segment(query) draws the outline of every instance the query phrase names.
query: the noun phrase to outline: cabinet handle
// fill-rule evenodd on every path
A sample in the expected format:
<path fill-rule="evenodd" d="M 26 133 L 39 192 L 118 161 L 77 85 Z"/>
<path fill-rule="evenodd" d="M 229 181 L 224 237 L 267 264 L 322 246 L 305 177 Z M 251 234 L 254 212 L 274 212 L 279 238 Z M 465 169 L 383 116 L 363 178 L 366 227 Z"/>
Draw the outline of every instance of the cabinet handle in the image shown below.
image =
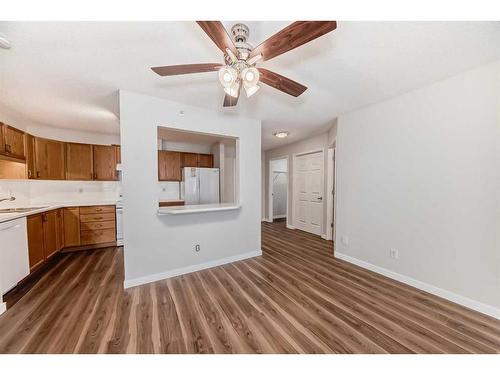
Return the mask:
<path fill-rule="evenodd" d="M 31 170 L 28 170 L 28 178 L 32 178 L 32 174 Z"/>
<path fill-rule="evenodd" d="M 36 177 L 39 178 L 40 178 L 40 171 L 36 171 Z"/>
<path fill-rule="evenodd" d="M 97 173 L 94 173 L 93 177 L 95 181 L 97 178 Z"/>
<path fill-rule="evenodd" d="M 5 144 L 5 152 L 7 153 L 11 153 L 11 148 L 9 144 Z"/>
<path fill-rule="evenodd" d="M 102 208 L 97 208 L 95 209 L 97 213 L 98 212 L 102 211 Z"/>

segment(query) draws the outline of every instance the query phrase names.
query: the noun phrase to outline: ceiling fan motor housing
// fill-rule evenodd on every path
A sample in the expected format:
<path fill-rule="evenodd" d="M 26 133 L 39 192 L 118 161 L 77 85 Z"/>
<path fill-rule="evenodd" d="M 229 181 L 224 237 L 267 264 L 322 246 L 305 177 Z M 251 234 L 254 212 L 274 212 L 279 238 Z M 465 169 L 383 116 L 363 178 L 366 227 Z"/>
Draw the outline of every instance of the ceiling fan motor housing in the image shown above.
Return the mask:
<path fill-rule="evenodd" d="M 250 44 L 246 42 L 248 38 L 249 34 L 249 28 L 245 24 L 240 23 L 233 25 L 231 31 L 236 49 L 238 50 L 239 54 L 238 58 L 244 60 L 248 58 L 253 48 Z"/>

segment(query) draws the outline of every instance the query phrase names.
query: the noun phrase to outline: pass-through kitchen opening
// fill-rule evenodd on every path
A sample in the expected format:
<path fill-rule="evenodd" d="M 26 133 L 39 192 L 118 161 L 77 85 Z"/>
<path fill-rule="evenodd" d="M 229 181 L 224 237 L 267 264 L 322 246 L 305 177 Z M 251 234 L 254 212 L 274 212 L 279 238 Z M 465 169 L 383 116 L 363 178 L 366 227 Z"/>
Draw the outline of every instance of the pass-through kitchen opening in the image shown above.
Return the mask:
<path fill-rule="evenodd" d="M 159 207 L 170 207 L 173 211 L 177 208 L 185 210 L 190 207 L 215 207 L 236 204 L 238 200 L 237 178 L 238 170 L 238 139 L 233 137 L 193 132 L 164 127 L 158 127 L 158 173 Z"/>

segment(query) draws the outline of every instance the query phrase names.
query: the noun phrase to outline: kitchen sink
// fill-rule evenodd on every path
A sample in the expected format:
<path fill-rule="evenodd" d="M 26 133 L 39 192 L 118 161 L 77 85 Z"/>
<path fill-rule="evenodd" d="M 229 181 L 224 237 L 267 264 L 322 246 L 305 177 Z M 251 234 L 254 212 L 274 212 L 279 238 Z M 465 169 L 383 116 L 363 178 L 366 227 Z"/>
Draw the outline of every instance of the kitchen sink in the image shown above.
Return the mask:
<path fill-rule="evenodd" d="M 0 214 L 11 213 L 22 213 L 32 211 L 34 210 L 46 208 L 47 207 L 31 207 L 27 208 L 10 208 L 0 209 Z"/>

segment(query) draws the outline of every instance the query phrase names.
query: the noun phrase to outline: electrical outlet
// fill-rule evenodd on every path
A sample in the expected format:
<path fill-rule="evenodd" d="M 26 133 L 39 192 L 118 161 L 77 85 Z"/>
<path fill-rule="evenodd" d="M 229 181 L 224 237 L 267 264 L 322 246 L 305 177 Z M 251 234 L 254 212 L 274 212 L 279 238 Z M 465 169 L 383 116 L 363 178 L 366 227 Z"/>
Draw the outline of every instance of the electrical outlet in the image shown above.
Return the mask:
<path fill-rule="evenodd" d="M 195 251 L 198 252 L 201 250 L 200 246 L 201 245 L 197 244 L 195 246 Z"/>
<path fill-rule="evenodd" d="M 343 245 L 348 246 L 349 242 L 349 237 L 345 235 L 342 235 L 341 237 L 341 241 Z"/>
<path fill-rule="evenodd" d="M 391 258 L 396 259 L 400 258 L 399 257 L 399 253 L 397 249 L 390 249 L 390 250 L 389 254 Z"/>

